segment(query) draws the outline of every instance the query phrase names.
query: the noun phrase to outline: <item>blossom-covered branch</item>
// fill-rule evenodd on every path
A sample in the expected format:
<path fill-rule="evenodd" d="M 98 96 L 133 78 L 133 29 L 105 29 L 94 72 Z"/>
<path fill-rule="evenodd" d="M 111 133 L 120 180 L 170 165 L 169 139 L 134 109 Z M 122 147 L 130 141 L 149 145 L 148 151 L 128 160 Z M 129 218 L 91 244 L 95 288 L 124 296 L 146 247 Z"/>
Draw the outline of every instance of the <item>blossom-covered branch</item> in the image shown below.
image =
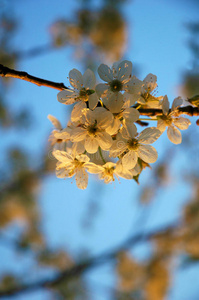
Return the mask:
<path fill-rule="evenodd" d="M 44 86 L 52 88 L 59 90 L 68 89 L 63 83 L 58 83 L 42 79 L 28 74 L 28 73 L 22 71 L 18 71 L 9 68 L 0 64 L 0 76 L 3 77 L 17 78 L 23 80 L 24 80 L 37 85 L 40 86 Z"/>
<path fill-rule="evenodd" d="M 101 266 L 106 263 L 108 263 L 112 260 L 117 258 L 118 253 L 123 250 L 126 250 L 137 244 L 141 242 L 148 241 L 153 237 L 168 230 L 174 230 L 178 228 L 178 224 L 174 223 L 166 227 L 164 226 L 146 233 L 140 232 L 142 233 L 135 234 L 127 239 L 121 244 L 113 249 L 105 252 L 101 254 L 77 264 L 72 267 L 61 272 L 50 279 L 43 279 L 39 281 L 27 284 L 22 284 L 12 288 L 7 289 L 0 291 L 0 298 L 7 297 L 19 294 L 36 290 L 42 288 L 51 288 L 56 287 L 56 285 L 64 281 L 64 282 L 68 281 L 77 276 L 79 276 L 92 268 L 96 267 Z"/>

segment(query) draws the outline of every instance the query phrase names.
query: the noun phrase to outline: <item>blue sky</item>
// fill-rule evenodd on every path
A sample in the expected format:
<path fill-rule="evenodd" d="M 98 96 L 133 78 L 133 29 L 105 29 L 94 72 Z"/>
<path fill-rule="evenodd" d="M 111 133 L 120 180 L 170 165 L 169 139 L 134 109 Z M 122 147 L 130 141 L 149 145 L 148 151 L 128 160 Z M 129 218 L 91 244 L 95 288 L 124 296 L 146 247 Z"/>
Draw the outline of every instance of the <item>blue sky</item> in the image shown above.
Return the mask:
<path fill-rule="evenodd" d="M 43 181 L 39 198 L 43 220 L 42 226 L 50 245 L 54 247 L 63 246 L 76 257 L 83 250 L 96 254 L 115 246 L 126 238 L 135 228 L 135 221 L 141 209 L 137 199 L 138 192 L 146 182 L 150 184 L 151 176 L 151 171 L 147 169 L 141 177 L 139 187 L 135 182 L 122 180 L 106 186 L 95 179 L 91 179 L 87 190 L 83 191 L 77 189 L 75 183 L 70 180 L 61 180 L 52 175 Z M 188 34 L 183 24 L 196 18 L 198 14 L 194 6 L 176 1 L 135 0 L 127 2 L 122 10 L 128 25 L 128 47 L 124 58 L 130 60 L 139 67 L 139 78 L 142 79 L 149 73 L 157 74 L 159 95 L 168 95 L 171 102 L 175 97 L 179 97 L 182 71 L 189 69 L 191 56 L 186 44 Z M 37 160 L 47 146 L 48 136 L 52 127 L 46 115 L 51 114 L 59 118 L 63 125 L 67 123 L 67 109 L 56 100 L 57 91 L 44 87 L 39 87 L 23 81 L 15 80 L 11 89 L 6 98 L 13 110 L 18 110 L 22 107 L 26 106 L 31 109 L 35 125 L 29 130 L 22 133 L 23 139 L 19 138 L 15 131 L 4 137 L 4 144 L 22 143 L 35 159 L 35 164 L 40 164 Z M 31 1 L 19 0 L 17 1 L 3 1 L 4 5 L 10 7 L 10 12 L 16 14 L 20 21 L 18 33 L 14 41 L 14 47 L 18 50 L 28 50 L 35 46 L 45 44 L 50 41 L 49 32 L 49 25 L 58 19 L 73 17 L 75 9 L 79 7 L 79 1 L 69 1 L 55 0 Z M 18 68 L 38 77 L 68 84 L 67 77 L 70 70 L 76 68 L 83 72 L 82 66 L 74 57 L 71 49 L 67 48 L 20 62 Z M 165 193 L 159 196 L 152 205 L 152 215 L 146 225 L 150 227 L 170 221 L 179 216 L 180 208 L 189 195 L 189 186 L 179 176 L 180 160 L 172 166 L 173 184 L 170 185 Z M 91 201 L 99 205 L 99 210 L 94 219 L 92 228 L 86 231 L 82 229 L 81 222 Z M 96 269 L 93 276 L 95 280 L 105 283 L 112 280 L 105 266 L 99 273 Z M 155 144 L 161 159 L 163 151 L 171 146 L 165 134 Z M 179 292 L 174 289 L 172 300 L 187 300 Z M 4 257 L 14 257 L 2 249 Z M 94 293 L 93 299 L 106 299 Z M 26 266 L 30 264 L 20 257 Z M 45 299 L 37 295 L 35 299 Z M 94 1 L 95 5 L 99 5 L 99 1 Z M 15 299 L 24 300 L 23 296 Z M 180 151 L 180 146 L 174 146 Z"/>

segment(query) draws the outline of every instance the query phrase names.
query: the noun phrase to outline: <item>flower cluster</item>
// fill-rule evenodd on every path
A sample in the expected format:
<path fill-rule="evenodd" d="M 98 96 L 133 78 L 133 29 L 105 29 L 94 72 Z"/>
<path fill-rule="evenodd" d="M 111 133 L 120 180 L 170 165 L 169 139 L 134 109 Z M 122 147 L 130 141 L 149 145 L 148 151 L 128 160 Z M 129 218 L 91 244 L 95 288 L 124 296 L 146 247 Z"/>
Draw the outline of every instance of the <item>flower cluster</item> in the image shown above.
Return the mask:
<path fill-rule="evenodd" d="M 88 173 L 96 174 L 106 183 L 111 182 L 120 177 L 127 179 L 133 179 L 137 181 L 139 175 L 148 164 L 156 162 L 158 155 L 156 150 L 152 145 L 168 127 L 167 131 L 168 137 L 172 143 L 177 144 L 181 143 L 181 134 L 179 129 L 183 130 L 188 128 L 190 122 L 188 118 L 179 117 L 178 107 L 182 105 L 182 99 L 176 98 L 173 103 L 171 110 L 169 108 L 169 102 L 167 96 L 156 97 L 154 92 L 157 86 L 157 77 L 152 74 L 148 74 L 143 81 L 132 75 L 132 63 L 126 60 L 121 62 L 114 63 L 111 69 L 106 64 L 101 64 L 98 69 L 99 77 L 106 83 L 100 83 L 96 85 L 96 79 L 94 73 L 89 69 L 82 75 L 78 70 L 74 69 L 69 72 L 69 79 L 72 89 L 68 89 L 60 91 L 57 97 L 59 102 L 67 105 L 74 104 L 71 115 L 71 119 L 67 124 L 66 128 L 62 128 L 60 122 L 54 117 L 50 115 L 48 117 L 55 128 L 52 132 L 49 140 L 53 148 L 53 155 L 57 159 L 56 172 L 57 177 L 62 178 L 71 177 L 75 176 L 77 187 L 81 189 L 86 189 L 88 182 Z M 157 127 L 149 127 L 138 133 L 137 128 L 135 124 L 142 124 L 142 119 L 138 110 L 152 108 L 161 110 L 157 117 L 148 118 L 148 120 L 157 120 Z"/>

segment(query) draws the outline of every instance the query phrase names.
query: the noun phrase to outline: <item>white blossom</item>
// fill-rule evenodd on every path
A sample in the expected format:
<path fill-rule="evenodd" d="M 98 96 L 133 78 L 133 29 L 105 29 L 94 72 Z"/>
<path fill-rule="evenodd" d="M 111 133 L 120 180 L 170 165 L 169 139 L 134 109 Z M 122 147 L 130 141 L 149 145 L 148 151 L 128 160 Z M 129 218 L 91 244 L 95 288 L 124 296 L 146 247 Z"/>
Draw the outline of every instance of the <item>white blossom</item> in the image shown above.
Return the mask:
<path fill-rule="evenodd" d="M 163 132 L 167 129 L 165 128 L 168 127 L 167 131 L 167 135 L 170 141 L 175 144 L 179 144 L 182 142 L 182 138 L 181 133 L 178 129 L 184 130 L 188 128 L 191 123 L 189 119 L 183 117 L 179 117 L 178 115 L 177 108 L 182 105 L 183 101 L 180 97 L 175 98 L 172 105 L 171 111 L 169 113 L 169 103 L 168 98 L 166 95 L 163 100 L 162 105 L 163 115 L 158 117 L 159 119 L 157 124 L 157 128 Z"/>
<path fill-rule="evenodd" d="M 88 156 L 83 154 L 79 155 L 75 155 L 74 152 L 71 156 L 68 152 L 62 151 L 57 150 L 53 152 L 53 154 L 58 161 L 56 167 L 56 176 L 59 178 L 70 178 L 74 176 L 75 175 L 76 184 L 78 188 L 82 189 L 86 189 L 88 182 L 88 175 L 86 171 L 85 164 L 90 160 Z"/>
<path fill-rule="evenodd" d="M 74 115 L 73 121 L 75 121 L 75 116 L 82 112 L 80 111 L 88 106 L 86 104 L 87 100 L 90 109 L 94 109 L 97 105 L 98 101 L 98 97 L 94 89 L 96 81 L 94 73 L 89 69 L 87 69 L 83 75 L 76 69 L 72 69 L 69 73 L 69 79 L 71 86 L 75 89 L 66 89 L 58 93 L 57 97 L 59 102 L 66 104 L 72 104 L 76 102 L 81 102 L 74 106 L 73 110 L 75 110 Z"/>

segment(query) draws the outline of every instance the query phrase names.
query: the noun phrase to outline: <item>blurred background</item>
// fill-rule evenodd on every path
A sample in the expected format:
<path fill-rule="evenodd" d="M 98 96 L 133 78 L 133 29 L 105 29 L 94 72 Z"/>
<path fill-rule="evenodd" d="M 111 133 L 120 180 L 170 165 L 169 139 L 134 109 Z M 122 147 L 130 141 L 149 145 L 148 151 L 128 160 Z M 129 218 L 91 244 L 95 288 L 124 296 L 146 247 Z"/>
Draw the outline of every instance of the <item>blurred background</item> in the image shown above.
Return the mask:
<path fill-rule="evenodd" d="M 90 175 L 88 188 L 83 191 L 77 188 L 74 180 L 69 179 L 63 180 L 56 178 L 54 170 L 56 162 L 53 158 L 48 138 L 53 128 L 47 117 L 48 113 L 54 115 L 65 126 L 69 120 L 71 108 L 58 102 L 56 98 L 58 91 L 16 79 L 0 79 L 0 130 L 1 134 L 0 183 L 0 298 L 22 300 L 46 300 L 51 299 L 84 300 L 199 300 L 199 178 L 199 132 L 195 122 L 197 118 L 191 118 L 192 125 L 183 134 L 183 143 L 177 146 L 170 143 L 165 132 L 155 144 L 159 157 L 157 162 L 143 171 L 139 179 L 139 185 L 134 181 L 121 180 L 108 185 L 98 181 L 96 177 Z M 83 0 L 63 1 L 0 0 L 0 63 L 8 67 L 27 72 L 34 76 L 68 85 L 68 72 L 75 67 L 83 73 L 89 66 L 95 73 L 100 63 L 106 63 L 110 65 L 115 61 L 125 59 L 133 61 L 133 72 L 141 81 L 149 72 L 158 76 L 158 95 L 168 95 L 170 102 L 176 97 L 181 95 L 184 99 L 199 94 L 199 1 L 165 0 Z M 72 268 L 74 271 L 70 277 L 66 271 Z M 86 262 L 82 268 L 81 262 Z M 46 281 L 52 282 L 47 286 Z"/>

